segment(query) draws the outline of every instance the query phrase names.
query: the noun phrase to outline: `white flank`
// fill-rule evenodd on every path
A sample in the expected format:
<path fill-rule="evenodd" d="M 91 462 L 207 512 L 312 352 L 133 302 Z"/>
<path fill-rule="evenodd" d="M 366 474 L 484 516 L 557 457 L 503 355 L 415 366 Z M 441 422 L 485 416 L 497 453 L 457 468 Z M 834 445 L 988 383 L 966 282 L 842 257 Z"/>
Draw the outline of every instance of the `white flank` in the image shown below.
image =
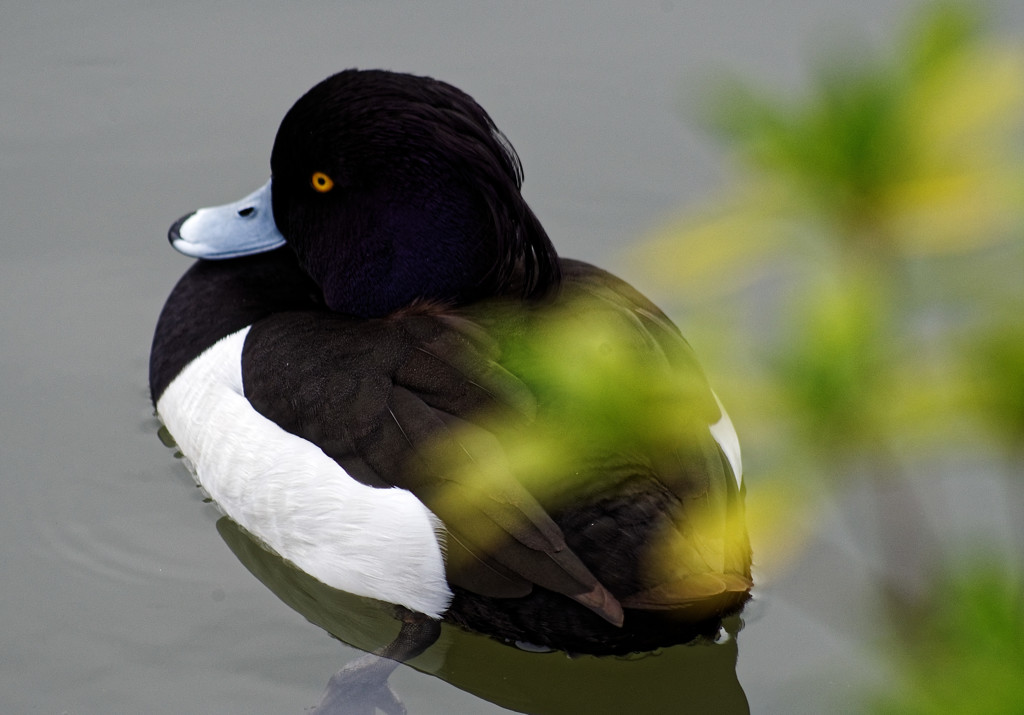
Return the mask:
<path fill-rule="evenodd" d="M 739 439 L 734 427 L 724 407 L 718 397 L 714 395 L 722 416 L 717 422 L 710 426 L 712 436 L 722 449 L 734 472 L 738 487 L 742 487 L 742 459 Z"/>
<path fill-rule="evenodd" d="M 178 375 L 158 401 L 157 410 L 205 490 L 226 514 L 294 565 L 331 587 L 403 606 L 437 618 L 448 608 L 452 595 L 445 579 L 440 522 L 412 493 L 398 488 L 378 489 L 357 483 L 316 445 L 289 433 L 256 412 L 244 396 L 241 372 L 241 354 L 248 327 L 219 341 L 192 362 Z"/>

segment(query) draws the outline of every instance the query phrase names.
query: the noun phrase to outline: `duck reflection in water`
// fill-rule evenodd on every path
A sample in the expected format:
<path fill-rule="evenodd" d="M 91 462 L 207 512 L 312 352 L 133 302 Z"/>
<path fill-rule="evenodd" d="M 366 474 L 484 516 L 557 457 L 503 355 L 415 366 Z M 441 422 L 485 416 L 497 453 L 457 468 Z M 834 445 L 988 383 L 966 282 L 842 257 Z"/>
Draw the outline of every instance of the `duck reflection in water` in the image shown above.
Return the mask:
<path fill-rule="evenodd" d="M 399 606 L 407 616 L 401 639 L 384 653 L 403 658 L 429 647 L 439 619 L 504 641 L 592 655 L 646 651 L 713 632 L 748 599 L 751 586 L 739 446 L 732 424 L 677 327 L 629 284 L 587 263 L 561 258 L 520 193 L 522 174 L 517 155 L 483 109 L 462 91 L 433 79 L 380 71 L 347 70 L 319 83 L 293 106 L 280 125 L 271 156 L 271 181 L 239 202 L 197 211 L 176 222 L 169 233 L 174 248 L 200 259 L 177 283 L 160 316 L 151 352 L 150 383 L 156 409 L 199 482 L 227 516 L 298 569 L 330 587 Z"/>
<path fill-rule="evenodd" d="M 624 712 L 675 713 L 686 712 L 736 714 L 750 713 L 746 698 L 736 674 L 740 617 L 733 614 L 716 623 L 706 622 L 702 631 L 686 642 L 639 654 L 604 656 L 570 654 L 557 650 L 545 652 L 528 644 L 511 644 L 441 621 L 439 638 L 419 656 L 404 653 L 406 666 L 440 679 L 458 689 L 515 712 L 557 715 L 617 715 Z M 403 683 L 404 699 L 393 692 L 388 678 L 400 663 L 372 653 L 393 652 L 396 642 L 411 645 L 417 641 L 401 638 L 402 622 L 392 605 L 331 589 L 269 551 L 225 516 L 216 525 L 223 539 L 243 565 L 287 605 L 342 642 L 366 653 L 345 664 L 330 680 L 314 713 L 337 715 L 373 714 L 375 707 L 386 713 L 405 713 L 404 698 L 412 712 L 423 711 L 414 685 Z"/>

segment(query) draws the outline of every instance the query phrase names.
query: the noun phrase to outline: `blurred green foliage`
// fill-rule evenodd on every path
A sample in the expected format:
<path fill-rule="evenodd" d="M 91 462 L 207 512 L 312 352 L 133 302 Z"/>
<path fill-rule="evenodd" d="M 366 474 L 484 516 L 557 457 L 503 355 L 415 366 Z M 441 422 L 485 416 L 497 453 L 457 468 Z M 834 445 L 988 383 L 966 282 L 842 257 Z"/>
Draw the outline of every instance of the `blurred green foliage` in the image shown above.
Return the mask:
<path fill-rule="evenodd" d="M 748 507 L 755 549 L 777 568 L 780 549 L 795 548 L 811 520 L 815 496 L 860 479 L 878 494 L 881 560 L 879 592 L 887 596 L 894 623 L 913 623 L 884 636 L 880 647 L 893 652 L 893 689 L 874 702 L 880 710 L 898 712 L 1020 712 L 1024 706 L 1024 592 L 1018 579 L 1024 544 L 983 544 L 978 553 L 984 567 L 952 560 L 944 535 L 934 532 L 910 484 L 947 456 L 969 457 L 974 468 L 1002 476 L 1009 500 L 1024 493 L 1024 41 L 997 38 L 972 5 L 933 2 L 917 11 L 892 51 L 836 52 L 821 63 L 805 96 L 794 100 L 732 78 L 715 84 L 706 121 L 735 157 L 735 177 L 726 192 L 653 237 L 645 266 L 685 302 L 711 318 L 709 326 L 687 329 L 720 378 L 716 381 L 744 440 L 754 485 Z M 1009 550 L 1016 568 L 991 566 L 993 555 Z M 1024 515 L 1024 502 L 992 506 Z"/>
<path fill-rule="evenodd" d="M 894 658 L 899 665 L 897 687 L 876 701 L 876 709 L 881 712 L 907 714 L 976 713 L 1011 713 L 1024 711 L 1024 610 L 1020 585 L 1008 577 L 1004 567 L 998 564 L 974 563 L 952 568 L 939 579 L 929 601 L 922 610 L 925 615 L 904 628 L 903 647 Z"/>
<path fill-rule="evenodd" d="M 595 280 L 566 285 L 557 303 L 528 316 L 502 302 L 482 308 L 489 334 L 501 345 L 502 364 L 494 371 L 514 375 L 524 388 L 518 404 L 493 405 L 490 413 L 476 414 L 472 423 L 451 421 L 453 440 L 437 440 L 422 454 L 432 474 L 443 475 L 434 488 L 432 508 L 440 514 L 456 514 L 462 530 L 453 536 L 496 548 L 507 535 L 491 527 L 493 521 L 523 540 L 519 519 L 534 519 L 533 498 L 555 514 L 569 503 L 577 507 L 570 519 L 593 518 L 580 506 L 611 503 L 625 514 L 604 520 L 626 531 L 630 519 L 652 519 L 644 551 L 633 555 L 641 563 L 650 587 L 629 595 L 627 607 L 688 603 L 686 617 L 698 612 L 693 602 L 727 593 L 749 591 L 749 542 L 735 478 L 722 463 L 718 445 L 707 427 L 720 419 L 720 410 L 694 354 L 672 323 L 652 307 L 625 307 L 615 288 Z M 655 522 L 653 505 L 669 496 L 681 506 L 680 518 Z M 618 507 L 619 499 L 650 506 L 644 514 Z M 699 488 L 686 465 L 701 464 Z M 507 383 L 504 394 L 516 395 L 516 387 Z M 477 379 L 486 387 L 495 373 Z M 658 493 L 652 486 L 653 475 L 658 475 Z"/>
<path fill-rule="evenodd" d="M 887 316 L 878 286 L 855 275 L 846 282 L 817 287 L 797 310 L 795 327 L 787 337 L 791 342 L 788 350 L 779 354 L 773 368 L 792 413 L 798 416 L 797 425 L 803 429 L 802 443 L 815 446 L 818 456 L 828 460 L 831 455 L 841 455 L 847 446 L 869 444 L 881 438 L 889 421 L 885 414 L 893 379 L 887 346 L 891 344 L 891 336 L 884 322 Z"/>
<path fill-rule="evenodd" d="M 977 391 L 972 395 L 987 426 L 999 440 L 1006 451 L 1019 461 L 1024 452 L 1024 314 L 1019 314 L 1017 320 L 1010 320 L 979 336 L 977 342 L 969 348 L 966 358 L 970 363 Z"/>

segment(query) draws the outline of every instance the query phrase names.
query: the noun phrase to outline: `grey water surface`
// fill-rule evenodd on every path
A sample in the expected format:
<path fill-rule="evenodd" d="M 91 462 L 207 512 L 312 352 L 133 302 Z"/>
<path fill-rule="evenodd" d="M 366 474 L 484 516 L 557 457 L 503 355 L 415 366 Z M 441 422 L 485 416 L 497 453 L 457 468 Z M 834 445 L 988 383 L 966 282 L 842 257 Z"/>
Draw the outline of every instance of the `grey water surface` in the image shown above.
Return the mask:
<path fill-rule="evenodd" d="M 169 223 L 193 208 L 239 198 L 266 181 L 270 146 L 280 117 L 298 96 L 320 79 L 346 66 L 381 67 L 441 77 L 475 95 L 519 150 L 526 171 L 525 193 L 561 252 L 611 268 L 645 291 L 644 275 L 624 257 L 631 245 L 675 212 L 707 196 L 724 181 L 725 158 L 692 121 L 701 83 L 723 67 L 779 87 L 798 86 L 815 51 L 842 36 L 884 37 L 912 2 L 813 0 L 752 3 L 742 0 L 515 2 L 302 1 L 285 3 L 193 0 L 165 3 L 108 0 L 7 2 L 0 24 L 0 532 L 0 713 L 299 713 L 317 703 L 331 675 L 359 654 L 292 609 L 247 570 L 218 531 L 218 514 L 158 439 L 146 384 L 148 346 L 162 301 L 189 263 L 164 240 Z M 787 575 L 762 587 L 739 635 L 735 676 L 753 713 L 814 709 L 820 693 L 851 693 L 881 675 L 850 629 L 857 627 L 862 573 L 839 533 L 825 533 Z M 493 713 L 507 710 L 418 669 L 402 666 L 390 683 L 411 713 Z M 682 711 L 688 701 L 682 681 L 663 676 L 642 685 L 673 694 Z M 999 12 L 1024 27 L 1022 6 L 1007 1 Z M 750 474 L 751 498 L 756 498 L 757 474 Z M 832 627 L 837 613 L 848 626 Z"/>

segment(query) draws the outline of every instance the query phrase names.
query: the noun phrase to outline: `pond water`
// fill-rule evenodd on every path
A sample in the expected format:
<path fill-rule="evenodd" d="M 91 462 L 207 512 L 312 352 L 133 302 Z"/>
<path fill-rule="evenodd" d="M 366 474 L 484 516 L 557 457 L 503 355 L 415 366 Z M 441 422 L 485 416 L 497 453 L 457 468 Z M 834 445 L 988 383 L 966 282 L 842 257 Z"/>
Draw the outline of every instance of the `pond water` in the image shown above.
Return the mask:
<path fill-rule="evenodd" d="M 338 68 L 375 66 L 441 77 L 474 95 L 511 139 L 524 161 L 526 195 L 562 254 L 596 262 L 646 290 L 643 274 L 625 258 L 629 247 L 672 213 L 705 197 L 723 180 L 723 156 L 691 121 L 700 83 L 723 67 L 781 87 L 798 85 L 814 52 L 840 36 L 883 37 L 912 3 L 783 0 L 754 9 L 745 0 L 629 2 L 221 2 L 133 3 L 122 0 L 22 3 L 5 7 L 0 32 L 0 201 L 3 207 L 0 322 L 0 621 L 3 625 L 0 711 L 8 713 L 297 713 L 318 703 L 330 676 L 361 653 L 326 635 L 323 613 L 307 609 L 257 563 L 157 438 L 146 382 L 149 341 L 161 304 L 189 262 L 164 240 L 168 225 L 187 210 L 236 198 L 265 182 L 271 142 L 282 114 L 303 91 Z M 674 649 L 646 659 L 579 663 L 558 654 L 526 654 L 491 643 L 462 643 L 460 633 L 447 633 L 447 654 L 399 668 L 389 683 L 411 713 L 566 712 L 602 701 L 607 712 L 660 711 L 781 712 L 853 705 L 862 686 L 882 677 L 862 634 L 877 628 L 863 594 L 867 569 L 848 535 L 826 516 L 800 561 L 764 584 L 743 618 L 703 651 Z M 1024 28 L 1022 5 L 1006 2 L 999 16 Z M 757 472 L 749 474 L 750 499 L 757 499 Z"/>

